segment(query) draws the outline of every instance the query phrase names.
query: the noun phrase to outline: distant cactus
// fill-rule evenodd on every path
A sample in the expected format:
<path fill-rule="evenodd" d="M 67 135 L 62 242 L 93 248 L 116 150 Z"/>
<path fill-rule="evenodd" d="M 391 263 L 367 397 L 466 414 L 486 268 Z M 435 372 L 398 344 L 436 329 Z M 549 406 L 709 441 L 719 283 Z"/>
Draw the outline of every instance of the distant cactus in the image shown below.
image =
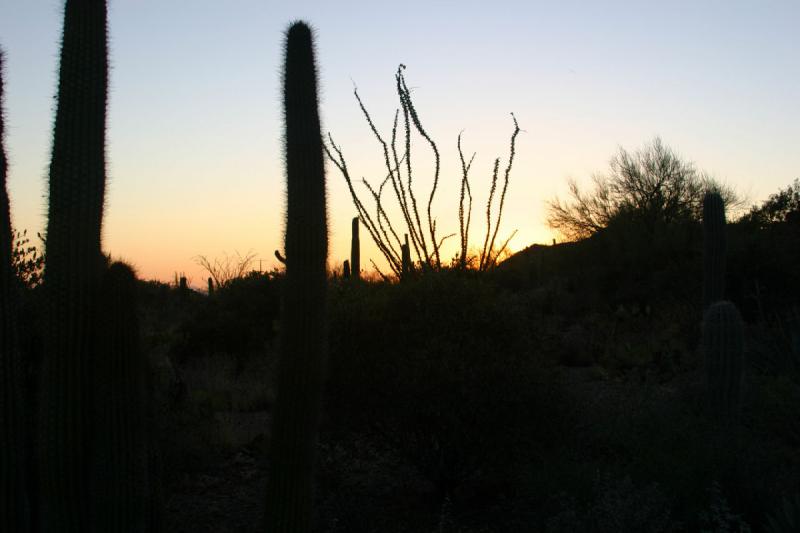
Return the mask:
<path fill-rule="evenodd" d="M 327 356 L 326 305 L 327 229 L 323 151 L 318 109 L 317 80 L 311 29 L 304 23 L 298 21 L 289 28 L 286 38 L 284 77 L 285 150 L 288 199 L 285 237 L 286 267 L 277 396 L 274 410 L 271 443 L 271 459 L 267 491 L 266 530 L 272 533 L 301 533 L 311 531 L 313 470 L 320 412 L 325 361 Z"/>
<path fill-rule="evenodd" d="M 359 229 L 359 218 L 355 216 L 352 220 L 351 252 L 351 258 L 350 262 L 352 270 L 352 276 L 356 279 L 360 279 L 360 252 Z"/>
<path fill-rule="evenodd" d="M 707 192 L 703 200 L 704 264 L 703 297 L 703 310 L 708 309 L 711 304 L 724 298 L 725 275 L 726 269 L 726 256 L 725 209 L 724 202 L 720 194 L 716 192 Z"/>
<path fill-rule="evenodd" d="M 344 260 L 343 265 L 343 272 L 342 277 L 346 279 L 349 279 L 351 275 L 351 270 L 350 263 L 348 260 Z"/>
<path fill-rule="evenodd" d="M 207 281 L 208 285 L 208 296 L 213 295 L 214 291 L 214 287 L 213 278 L 211 277 L 209 277 Z"/>
<path fill-rule="evenodd" d="M 147 428 L 145 387 L 146 379 L 146 360 L 139 344 L 139 330 L 136 303 L 136 281 L 134 273 L 128 265 L 118 262 L 112 264 L 104 274 L 98 326 L 98 349 L 92 366 L 95 377 L 94 403 L 92 503 L 95 531 L 112 532 L 145 531 L 148 500 Z"/>
<path fill-rule="evenodd" d="M 402 267 L 401 269 L 402 277 L 408 276 L 411 272 L 411 258 L 409 245 L 408 238 L 408 234 L 405 234 L 405 243 L 401 245 L 401 249 Z"/>
<path fill-rule="evenodd" d="M 737 417 L 740 409 L 743 381 L 744 360 L 743 349 L 743 325 L 741 316 L 735 305 L 727 301 L 718 301 L 710 306 L 704 315 L 703 328 L 703 347 L 705 355 L 705 365 L 710 404 L 713 413 L 725 420 L 731 420 Z"/>
<path fill-rule="evenodd" d="M 106 172 L 105 141 L 108 66 L 107 61 L 107 8 L 105 0 L 67 0 L 65 7 L 56 114 L 50 167 L 49 198 L 44 285 L 47 303 L 41 383 L 41 407 L 39 421 L 40 520 L 42 533 L 82 533 L 91 530 L 92 510 L 89 485 L 92 399 L 91 363 L 96 345 L 97 299 L 104 261 L 100 246 Z"/>
<path fill-rule="evenodd" d="M 3 80 L 3 54 L 0 50 L 0 392 L 2 396 L 0 410 L 0 531 L 27 533 L 30 529 L 30 504 L 28 498 L 29 481 L 26 476 L 27 433 L 25 423 L 29 415 L 24 402 L 22 362 L 20 354 L 17 324 L 18 308 L 16 289 L 17 285 L 11 261 L 12 241 L 9 206 L 6 184 L 7 162 L 4 149 Z"/>

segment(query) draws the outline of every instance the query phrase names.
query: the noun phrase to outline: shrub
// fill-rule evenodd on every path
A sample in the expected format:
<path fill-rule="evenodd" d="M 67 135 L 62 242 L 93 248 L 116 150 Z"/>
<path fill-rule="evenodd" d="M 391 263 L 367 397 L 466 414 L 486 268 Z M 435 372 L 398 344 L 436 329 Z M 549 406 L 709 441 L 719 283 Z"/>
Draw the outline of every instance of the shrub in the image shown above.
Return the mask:
<path fill-rule="evenodd" d="M 397 454 L 412 464 L 436 489 L 441 499 L 471 481 L 486 481 L 513 464 L 514 453 L 528 443 L 526 432 L 530 430 L 542 442 L 553 425 L 545 421 L 550 415 L 541 401 L 547 388 L 529 346 L 528 324 L 517 298 L 501 292 L 479 275 L 444 271 L 399 284 L 370 284 L 336 288 L 332 299 L 330 380 L 328 386 L 327 403 L 330 420 L 338 427 L 369 432 L 394 449 Z"/>
<path fill-rule="evenodd" d="M 570 200 L 565 202 L 557 199 L 548 202 L 548 225 L 570 240 L 583 239 L 615 224 L 633 222 L 645 228 L 652 238 L 659 225 L 670 226 L 677 223 L 700 219 L 703 194 L 709 190 L 721 193 L 727 207 L 739 208 L 741 203 L 734 191 L 717 183 L 697 170 L 694 164 L 683 159 L 657 137 L 633 154 L 621 147 L 611 160 L 608 175 L 593 175 L 594 190 L 588 193 L 581 191 L 575 181 L 569 181 Z"/>
<path fill-rule="evenodd" d="M 275 337 L 274 322 L 279 315 L 279 280 L 271 275 L 253 272 L 247 276 L 235 279 L 214 293 L 182 327 L 181 339 L 172 351 L 180 358 L 208 355 L 216 353 L 227 353 L 240 358 L 250 352 L 262 350 L 267 342 Z"/>

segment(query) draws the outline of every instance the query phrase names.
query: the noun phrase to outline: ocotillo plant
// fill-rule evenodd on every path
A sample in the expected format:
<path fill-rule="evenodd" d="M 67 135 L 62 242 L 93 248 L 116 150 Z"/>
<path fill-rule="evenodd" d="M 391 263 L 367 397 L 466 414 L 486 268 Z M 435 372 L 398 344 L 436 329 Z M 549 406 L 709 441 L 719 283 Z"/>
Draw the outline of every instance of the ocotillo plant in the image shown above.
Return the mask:
<path fill-rule="evenodd" d="M 285 52 L 284 85 L 285 148 L 288 202 L 285 236 L 286 267 L 281 338 L 281 355 L 271 443 L 271 459 L 267 491 L 266 528 L 271 533 L 301 533 L 310 531 L 312 506 L 313 470 L 321 404 L 325 360 L 327 355 L 326 310 L 327 225 L 326 216 L 325 181 L 317 92 L 317 78 L 311 30 L 304 22 L 296 22 L 287 31 Z"/>
<path fill-rule="evenodd" d="M 113 264 L 104 272 L 98 318 L 98 346 L 92 366 L 95 377 L 94 426 L 93 430 L 92 507 L 95 513 L 93 520 L 95 531 L 112 532 L 145 531 L 148 500 L 147 432 L 145 387 L 146 379 L 146 363 L 139 342 L 139 331 L 136 304 L 136 280 L 132 269 L 126 264 L 118 262 Z"/>
<path fill-rule="evenodd" d="M 23 398 L 23 376 L 17 325 L 17 286 L 11 260 L 12 244 L 9 205 L 6 185 L 7 163 L 4 146 L 3 83 L 3 54 L 0 50 L 0 530 L 27 533 L 30 527 L 30 507 L 28 497 L 29 484 L 26 475 L 27 433 L 25 423 L 28 415 Z"/>
<path fill-rule="evenodd" d="M 44 286 L 47 303 L 41 383 L 41 407 L 39 421 L 40 520 L 42 533 L 84 533 L 91 530 L 92 513 L 89 486 L 92 397 L 91 363 L 96 344 L 97 299 L 104 259 L 100 247 L 105 179 L 105 140 L 107 85 L 107 8 L 105 0 L 67 0 L 65 7 L 56 114 L 50 167 L 49 198 Z"/>
<path fill-rule="evenodd" d="M 718 301 L 710 306 L 704 315 L 703 326 L 703 343 L 709 400 L 713 413 L 726 421 L 734 420 L 738 414 L 740 409 L 744 362 L 743 357 L 743 327 L 741 315 L 733 303 L 726 301 Z"/>
<path fill-rule="evenodd" d="M 360 252 L 359 229 L 359 218 L 355 216 L 352 220 L 351 252 L 351 265 L 353 277 L 356 279 L 360 279 Z"/>
<path fill-rule="evenodd" d="M 705 194 L 703 201 L 704 264 L 703 297 L 703 306 L 704 312 L 711 304 L 724 298 L 725 273 L 726 269 L 726 259 L 725 208 L 723 199 L 719 193 L 710 191 Z"/>

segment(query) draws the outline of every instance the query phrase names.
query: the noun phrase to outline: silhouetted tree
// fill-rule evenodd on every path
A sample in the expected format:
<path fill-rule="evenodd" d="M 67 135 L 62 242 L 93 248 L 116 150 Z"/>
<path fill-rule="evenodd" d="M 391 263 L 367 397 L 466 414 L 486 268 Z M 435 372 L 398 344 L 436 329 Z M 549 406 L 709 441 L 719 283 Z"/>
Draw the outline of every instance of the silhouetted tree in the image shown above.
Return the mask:
<path fill-rule="evenodd" d="M 251 269 L 257 254 L 251 251 L 243 255 L 236 251 L 234 256 L 230 256 L 226 253 L 220 258 L 215 258 L 212 262 L 207 256 L 199 255 L 194 258 L 195 262 L 205 270 L 210 275 L 217 287 L 223 287 L 228 285 L 232 281 L 246 275 Z"/>
<path fill-rule="evenodd" d="M 742 217 L 742 221 L 753 223 L 761 227 L 765 227 L 771 224 L 784 222 L 795 223 L 800 223 L 800 180 L 796 178 L 792 184 L 776 193 L 769 196 L 760 207 L 753 206 L 747 214 Z"/>
<path fill-rule="evenodd" d="M 548 225 L 557 230 L 566 238 L 575 240 L 587 237 L 607 227 L 621 216 L 631 218 L 651 231 L 658 224 L 669 224 L 691 220 L 700 220 L 702 215 L 702 198 L 707 191 L 716 191 L 720 193 L 728 209 L 740 207 L 742 202 L 733 190 L 719 183 L 698 171 L 694 164 L 682 159 L 657 136 L 653 141 L 637 151 L 632 153 L 621 147 L 611 160 L 609 174 L 592 176 L 594 191 L 584 193 L 573 180 L 569 181 L 570 199 L 563 202 L 557 198 L 548 203 Z"/>

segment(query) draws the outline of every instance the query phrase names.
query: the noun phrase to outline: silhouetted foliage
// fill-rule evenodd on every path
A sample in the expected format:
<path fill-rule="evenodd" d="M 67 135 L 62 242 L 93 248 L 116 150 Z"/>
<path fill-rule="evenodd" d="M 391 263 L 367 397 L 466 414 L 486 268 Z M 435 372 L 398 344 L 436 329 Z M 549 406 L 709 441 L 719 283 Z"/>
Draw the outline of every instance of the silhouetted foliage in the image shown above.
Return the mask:
<path fill-rule="evenodd" d="M 762 229 L 772 224 L 785 223 L 789 223 L 795 225 L 800 225 L 800 180 L 795 179 L 793 183 L 785 188 L 771 195 L 763 202 L 761 206 L 755 206 L 745 215 L 741 218 L 740 222 L 754 224 Z"/>
<path fill-rule="evenodd" d="M 478 275 L 463 275 L 456 271 L 441 271 L 400 284 L 378 283 L 355 288 L 343 286 L 332 298 L 330 376 L 327 391 L 327 407 L 334 433 L 344 428 L 374 435 L 417 469 L 443 497 L 466 484 L 488 482 L 512 466 L 515 456 L 533 434 L 542 446 L 554 432 L 558 409 L 544 401 L 551 389 L 542 378 L 546 374 L 536 353 L 531 351 L 525 313 L 519 301 Z"/>
<path fill-rule="evenodd" d="M 210 276 L 217 288 L 223 287 L 235 279 L 245 276 L 247 272 L 252 271 L 252 265 L 255 260 L 256 254 L 251 251 L 243 255 L 236 251 L 234 255 L 223 254 L 222 258 L 218 257 L 211 260 L 206 256 L 200 254 L 194 258 L 195 262 L 205 270 Z"/>
<path fill-rule="evenodd" d="M 693 164 L 682 159 L 657 136 L 652 142 L 632 153 L 621 147 L 611 160 L 609 174 L 597 174 L 592 177 L 594 190 L 588 193 L 581 191 L 575 181 L 569 180 L 570 200 L 563 202 L 557 198 L 548 203 L 548 225 L 570 240 L 585 238 L 612 225 L 621 218 L 643 225 L 651 235 L 659 224 L 668 225 L 689 221 L 700 221 L 703 195 L 709 190 L 719 191 L 729 209 L 740 206 L 740 201 L 732 189 L 718 183 L 699 172 Z"/>
<path fill-rule="evenodd" d="M 43 252 L 44 239 L 40 234 L 36 233 L 42 243 L 42 247 L 38 247 L 30 242 L 30 238 L 27 235 L 27 230 L 19 231 L 13 231 L 13 244 L 11 254 L 12 266 L 17 278 L 22 285 L 27 288 L 33 288 L 39 285 L 42 281 L 45 262 L 45 258 Z"/>
<path fill-rule="evenodd" d="M 278 318 L 280 309 L 279 281 L 272 275 L 252 272 L 246 276 L 230 280 L 202 303 L 198 303 L 198 310 L 181 328 L 180 334 L 181 342 L 174 347 L 173 353 L 181 359 L 221 353 L 226 353 L 239 358 L 250 352 L 261 350 L 275 335 L 275 322 Z"/>

